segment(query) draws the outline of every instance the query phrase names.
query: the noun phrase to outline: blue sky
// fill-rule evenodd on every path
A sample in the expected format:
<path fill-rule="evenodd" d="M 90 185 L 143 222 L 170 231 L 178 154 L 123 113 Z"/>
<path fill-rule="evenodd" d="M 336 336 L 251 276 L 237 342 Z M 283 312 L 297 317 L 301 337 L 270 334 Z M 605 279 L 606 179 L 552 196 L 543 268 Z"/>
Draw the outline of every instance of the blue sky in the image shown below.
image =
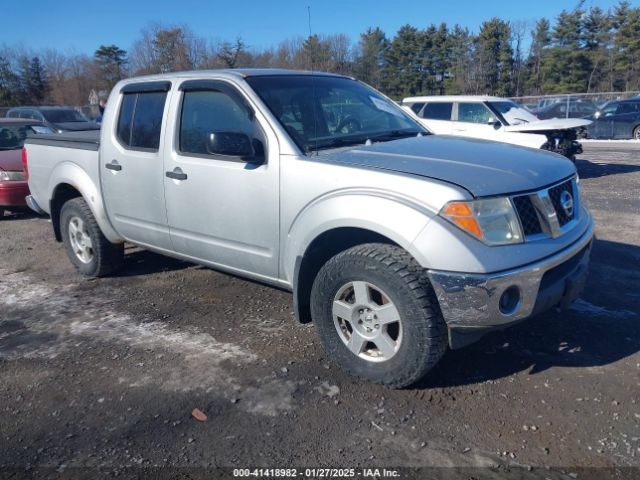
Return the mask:
<path fill-rule="evenodd" d="M 526 1 L 520 0 L 460 0 L 456 1 L 428 0 L 370 0 L 366 1 L 334 0 L 273 0 L 269 1 L 237 0 L 105 0 L 98 2 L 91 0 L 64 0 L 57 2 L 47 0 L 7 1 L 3 9 L 0 45 L 19 46 L 36 50 L 54 47 L 66 53 L 92 53 L 101 44 L 115 44 L 128 50 L 142 28 L 155 22 L 168 25 L 187 24 L 198 35 L 214 41 L 232 40 L 241 35 L 248 47 L 261 48 L 274 45 L 285 38 L 308 35 L 307 6 L 311 6 L 311 19 L 313 34 L 347 33 L 354 42 L 360 33 L 370 26 L 380 26 L 391 38 L 402 25 L 409 23 L 419 28 L 434 23 L 460 24 L 476 31 L 482 21 L 495 16 L 507 20 L 521 20 L 533 22 L 542 16 L 554 17 L 564 8 L 572 10 L 579 1 L 545 0 Z M 605 9 L 617 3 L 617 0 L 586 0 L 585 6 L 599 6 Z"/>

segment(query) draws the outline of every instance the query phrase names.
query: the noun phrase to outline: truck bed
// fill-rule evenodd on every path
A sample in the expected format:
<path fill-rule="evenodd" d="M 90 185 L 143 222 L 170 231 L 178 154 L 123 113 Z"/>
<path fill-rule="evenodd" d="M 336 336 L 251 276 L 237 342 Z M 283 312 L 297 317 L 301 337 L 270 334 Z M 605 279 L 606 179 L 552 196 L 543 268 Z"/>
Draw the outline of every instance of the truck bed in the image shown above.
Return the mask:
<path fill-rule="evenodd" d="M 98 151 L 100 143 L 100 130 L 90 130 L 88 131 L 73 132 L 58 134 L 45 134 L 28 137 L 25 141 L 26 144 L 30 144 L 79 149 Z"/>
<path fill-rule="evenodd" d="M 99 171 L 99 155 L 100 131 L 84 131 L 71 133 L 30 136 L 25 141 L 28 161 L 30 193 L 43 212 L 50 213 L 50 201 L 52 197 L 51 184 L 66 184 L 86 193 L 91 202 L 101 203 L 101 196 L 97 188 L 100 182 Z"/>

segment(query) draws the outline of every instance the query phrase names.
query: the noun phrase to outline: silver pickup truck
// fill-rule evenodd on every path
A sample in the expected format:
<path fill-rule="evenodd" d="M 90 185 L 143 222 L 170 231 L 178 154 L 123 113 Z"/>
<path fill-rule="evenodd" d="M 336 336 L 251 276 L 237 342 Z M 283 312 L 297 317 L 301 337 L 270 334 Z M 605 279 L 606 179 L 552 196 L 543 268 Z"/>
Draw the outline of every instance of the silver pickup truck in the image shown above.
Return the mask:
<path fill-rule="evenodd" d="M 28 203 L 36 211 L 50 215 L 56 240 L 63 242 L 70 259 L 80 273 L 90 276 L 110 275 L 123 266 L 125 242 L 292 291 L 296 315 L 301 322 L 314 321 L 326 351 L 353 375 L 393 387 L 405 387 L 421 379 L 441 358 L 447 349 L 467 345 L 492 329 L 502 328 L 555 306 L 568 307 L 584 286 L 593 234 L 592 218 L 580 201 L 578 176 L 572 162 L 558 155 L 528 148 L 479 140 L 432 135 L 388 98 L 356 80 L 338 75 L 274 70 L 236 70 L 175 73 L 120 81 L 110 95 L 99 135 L 88 133 L 28 138 L 23 156 L 31 192 Z"/>

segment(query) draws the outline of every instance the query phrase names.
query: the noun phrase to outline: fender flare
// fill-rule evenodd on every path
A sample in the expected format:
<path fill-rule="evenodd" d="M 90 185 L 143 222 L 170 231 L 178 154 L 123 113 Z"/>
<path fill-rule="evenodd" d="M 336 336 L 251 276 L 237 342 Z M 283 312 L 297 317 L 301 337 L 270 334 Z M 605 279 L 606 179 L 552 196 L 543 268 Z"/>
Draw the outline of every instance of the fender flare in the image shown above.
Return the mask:
<path fill-rule="evenodd" d="M 313 241 L 325 232 L 339 228 L 355 228 L 369 231 L 386 237 L 411 253 L 413 241 L 436 213 L 413 198 L 378 189 L 354 189 L 350 188 L 330 192 L 309 202 L 292 221 L 283 244 L 282 257 L 282 275 L 285 280 L 292 281 L 297 257 L 303 256 Z"/>
<path fill-rule="evenodd" d="M 74 163 L 66 161 L 56 165 L 50 176 L 48 190 L 51 194 L 49 201 L 51 206 L 57 191 L 61 186 L 66 184 L 77 190 L 86 202 L 95 218 L 102 232 L 109 241 L 113 243 L 121 243 L 125 240 L 116 232 L 108 218 L 101 193 L 98 187 L 88 173 L 83 169 Z M 53 210 L 50 206 L 50 210 L 53 215 Z"/>

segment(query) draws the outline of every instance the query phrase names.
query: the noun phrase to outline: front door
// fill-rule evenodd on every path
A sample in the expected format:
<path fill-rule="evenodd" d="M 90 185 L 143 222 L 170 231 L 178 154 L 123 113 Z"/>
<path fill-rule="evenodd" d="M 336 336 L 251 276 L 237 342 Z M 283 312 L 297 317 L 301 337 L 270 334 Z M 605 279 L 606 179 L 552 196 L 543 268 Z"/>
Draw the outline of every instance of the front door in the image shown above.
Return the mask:
<path fill-rule="evenodd" d="M 251 107 L 247 99 L 237 88 L 226 82 L 214 80 L 184 81 L 172 108 L 171 119 L 175 122 L 173 148 L 167 148 L 164 157 L 166 205 L 173 247 L 178 253 L 209 264 L 264 278 L 278 278 L 279 221 L 279 152 L 275 135 L 262 115 Z M 255 150 L 255 156 L 251 158 L 222 154 L 212 146 L 212 138 L 225 132 L 248 137 Z"/>
<path fill-rule="evenodd" d="M 499 123 L 489 123 L 496 120 L 495 116 L 482 102 L 461 102 L 457 104 L 457 119 L 453 124 L 452 134 L 462 136 L 498 141 L 505 141 L 504 133 Z"/>
<path fill-rule="evenodd" d="M 116 101 L 119 101 L 114 122 L 104 122 L 104 126 L 111 124 L 115 125 L 114 130 L 103 130 L 101 137 L 100 175 L 102 188 L 108 216 L 117 231 L 126 239 L 134 243 L 171 251 L 171 246 L 166 214 L 164 193 L 163 146 L 163 122 L 170 81 L 130 84 L 125 86 Z"/>

